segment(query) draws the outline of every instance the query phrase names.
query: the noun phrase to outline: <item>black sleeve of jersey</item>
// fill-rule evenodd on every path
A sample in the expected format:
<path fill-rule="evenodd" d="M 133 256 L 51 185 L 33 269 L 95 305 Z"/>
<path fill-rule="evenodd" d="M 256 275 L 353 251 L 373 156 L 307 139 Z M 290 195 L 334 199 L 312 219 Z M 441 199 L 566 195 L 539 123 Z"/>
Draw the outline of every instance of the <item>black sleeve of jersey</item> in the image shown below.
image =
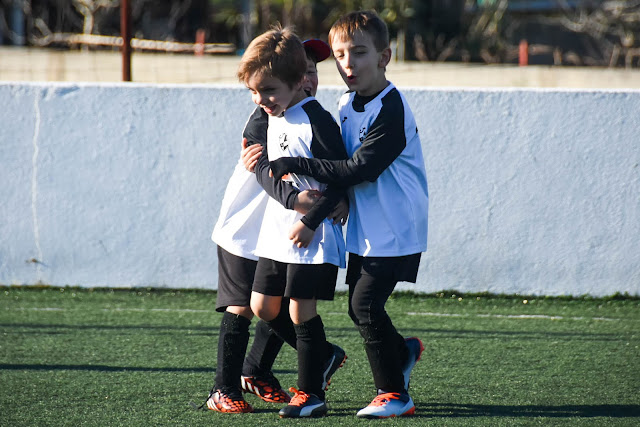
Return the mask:
<path fill-rule="evenodd" d="M 248 140 L 248 145 L 259 144 L 266 143 L 268 124 L 268 116 L 261 107 L 257 107 L 250 116 L 241 135 Z"/>
<path fill-rule="evenodd" d="M 383 106 L 376 119 L 371 125 L 361 146 L 350 159 L 338 161 L 313 158 L 284 158 L 278 159 L 270 164 L 271 169 L 275 177 L 290 173 L 297 173 L 311 176 L 321 182 L 346 186 L 353 186 L 365 181 L 374 182 L 385 169 L 399 156 L 406 146 L 406 137 L 404 129 L 404 107 L 399 93 L 394 89 L 382 99 Z"/>
<path fill-rule="evenodd" d="M 283 205 L 286 209 L 293 209 L 295 200 L 299 191 L 289 183 L 280 179 L 274 179 L 269 176 L 269 164 L 266 147 L 268 123 L 268 116 L 261 107 L 257 107 L 250 117 L 243 132 L 243 137 L 247 138 L 249 145 L 257 143 L 261 144 L 263 149 L 255 170 L 256 179 L 268 195 Z"/>
<path fill-rule="evenodd" d="M 259 143 L 263 146 L 262 154 L 259 158 L 255 170 L 256 179 L 268 195 L 283 205 L 287 209 L 293 210 L 299 190 L 288 182 L 280 179 L 275 179 L 269 176 L 269 162 L 266 142 L 267 138 L 266 134 L 268 127 L 268 116 L 261 107 L 257 107 L 246 126 L 243 136 L 254 143 Z M 314 205 L 310 211 L 301 220 L 306 226 L 313 230 L 317 228 L 331 212 L 336 205 L 343 196 L 345 192 L 333 191 L 325 191 L 322 196 Z M 250 134 L 253 139 L 248 139 Z M 341 139 L 340 140 L 340 146 L 342 146 Z"/>
<path fill-rule="evenodd" d="M 348 157 L 342 141 L 339 127 L 330 114 L 316 101 L 307 103 L 304 107 L 310 119 L 313 137 L 310 147 L 314 158 L 334 160 L 344 160 Z M 332 211 L 342 198 L 346 196 L 346 186 L 330 184 L 325 190 L 322 197 L 318 200 L 304 218 L 301 219 L 304 224 L 311 229 L 315 230 L 322 221 L 329 216 Z"/>

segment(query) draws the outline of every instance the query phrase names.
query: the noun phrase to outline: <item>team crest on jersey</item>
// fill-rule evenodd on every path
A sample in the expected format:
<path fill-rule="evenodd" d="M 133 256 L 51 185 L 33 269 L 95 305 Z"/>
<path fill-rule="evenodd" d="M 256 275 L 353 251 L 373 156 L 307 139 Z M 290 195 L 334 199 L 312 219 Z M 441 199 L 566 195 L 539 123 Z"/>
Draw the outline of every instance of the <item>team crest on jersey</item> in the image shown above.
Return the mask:
<path fill-rule="evenodd" d="M 282 151 L 286 151 L 288 147 L 289 143 L 288 142 L 288 138 L 286 133 L 282 133 L 279 137 L 279 145 L 282 150 Z"/>
<path fill-rule="evenodd" d="M 359 132 L 359 141 L 362 142 L 366 137 L 367 133 L 367 129 L 366 127 L 362 127 Z"/>

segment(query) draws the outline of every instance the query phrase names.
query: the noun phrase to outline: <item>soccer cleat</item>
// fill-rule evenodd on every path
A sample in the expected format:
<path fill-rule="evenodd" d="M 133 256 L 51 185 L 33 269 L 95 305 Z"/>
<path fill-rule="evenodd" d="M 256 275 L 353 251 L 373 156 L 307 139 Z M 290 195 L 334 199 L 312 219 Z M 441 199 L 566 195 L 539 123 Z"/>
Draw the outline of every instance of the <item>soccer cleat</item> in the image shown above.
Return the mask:
<path fill-rule="evenodd" d="M 417 362 L 420 360 L 422 352 L 424 351 L 424 346 L 420 339 L 416 337 L 405 338 L 405 342 L 408 348 L 409 352 L 408 360 L 403 364 L 402 370 L 404 378 L 404 384 L 405 390 L 409 390 L 410 377 L 412 370 Z"/>
<path fill-rule="evenodd" d="M 331 382 L 331 378 L 338 368 L 343 366 L 347 358 L 345 351 L 340 347 L 332 343 L 333 349 L 333 353 L 331 356 L 323 366 L 323 378 L 322 389 L 327 390 Z"/>
<path fill-rule="evenodd" d="M 279 411 L 279 417 L 284 418 L 321 417 L 327 415 L 327 408 L 326 403 L 313 394 L 308 394 L 292 387 L 288 390 L 295 394 L 287 406 L 283 408 Z"/>
<path fill-rule="evenodd" d="M 262 376 L 241 376 L 241 388 L 246 393 L 251 393 L 256 395 L 266 402 L 281 403 L 286 403 L 290 402 L 291 398 L 282 388 L 278 380 L 270 372 L 268 375 Z"/>
<path fill-rule="evenodd" d="M 219 389 L 214 390 L 212 389 L 206 402 L 207 407 L 211 410 L 226 413 L 249 413 L 254 411 L 253 407 L 245 400 L 240 392 L 234 393 L 235 392 L 226 393 Z"/>
<path fill-rule="evenodd" d="M 357 413 L 357 417 L 366 418 L 385 418 L 415 415 L 415 406 L 410 396 L 404 393 L 382 393 L 377 396 L 368 406 L 362 409 Z"/>

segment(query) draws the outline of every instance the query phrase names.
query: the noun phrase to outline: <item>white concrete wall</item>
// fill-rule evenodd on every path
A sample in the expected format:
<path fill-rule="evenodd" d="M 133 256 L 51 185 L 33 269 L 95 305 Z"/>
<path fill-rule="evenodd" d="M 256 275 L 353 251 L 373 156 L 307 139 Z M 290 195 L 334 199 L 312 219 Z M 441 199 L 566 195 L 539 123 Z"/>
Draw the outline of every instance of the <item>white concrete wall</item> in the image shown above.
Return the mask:
<path fill-rule="evenodd" d="M 139 286 L 216 288 L 216 251 L 210 237 L 226 182 L 238 156 L 240 135 L 246 118 L 253 108 L 246 90 L 239 86 L 176 86 L 104 84 L 0 83 L 0 283 L 96 286 Z M 427 292 L 445 290 L 546 295 L 608 295 L 618 292 L 640 294 L 640 90 L 615 91 L 404 89 L 420 127 L 430 187 L 429 250 L 423 258 L 418 285 L 401 284 L 398 288 Z M 341 88 L 324 87 L 317 97 L 333 114 Z"/>

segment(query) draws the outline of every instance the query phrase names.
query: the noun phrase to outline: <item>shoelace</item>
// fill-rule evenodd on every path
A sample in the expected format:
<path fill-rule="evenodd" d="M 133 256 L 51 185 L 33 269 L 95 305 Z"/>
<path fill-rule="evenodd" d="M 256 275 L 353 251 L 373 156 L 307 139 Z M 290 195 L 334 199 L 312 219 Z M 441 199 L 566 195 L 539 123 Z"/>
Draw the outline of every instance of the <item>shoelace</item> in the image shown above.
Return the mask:
<path fill-rule="evenodd" d="M 381 406 L 387 403 L 392 400 L 397 399 L 400 397 L 400 393 L 384 393 L 377 396 L 374 399 L 369 406 Z"/>
<path fill-rule="evenodd" d="M 294 397 L 290 401 L 289 405 L 296 406 L 301 406 L 305 404 L 310 397 L 310 395 L 302 391 L 297 390 L 293 387 L 292 387 L 288 390 L 292 393 L 294 393 Z"/>
<path fill-rule="evenodd" d="M 208 396 L 202 404 L 198 406 L 198 405 L 193 402 L 190 402 L 190 405 L 193 409 L 198 410 L 205 410 L 208 401 L 211 397 L 215 391 L 215 388 L 212 388 L 210 391 Z"/>

